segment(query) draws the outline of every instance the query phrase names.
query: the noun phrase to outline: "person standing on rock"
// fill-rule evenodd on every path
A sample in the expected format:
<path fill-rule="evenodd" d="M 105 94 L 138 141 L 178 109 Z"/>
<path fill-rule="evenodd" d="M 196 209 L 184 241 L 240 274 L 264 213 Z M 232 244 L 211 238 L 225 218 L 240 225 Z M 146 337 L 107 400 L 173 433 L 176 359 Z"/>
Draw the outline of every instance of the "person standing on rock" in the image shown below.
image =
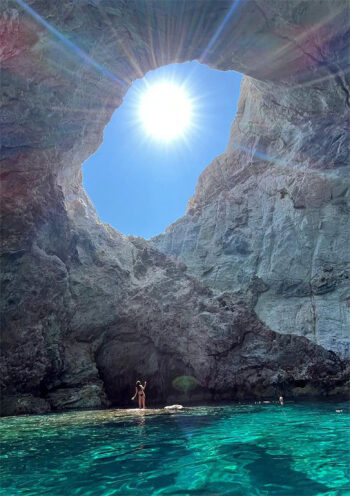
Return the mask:
<path fill-rule="evenodd" d="M 143 386 L 142 386 L 140 381 L 138 380 L 136 383 L 135 393 L 133 397 L 132 396 L 132 400 L 134 400 L 138 394 L 138 401 L 140 410 L 141 408 L 145 409 L 146 408 L 145 403 L 146 396 L 145 395 L 145 391 L 144 393 L 147 383 L 147 381 L 145 381 Z"/>

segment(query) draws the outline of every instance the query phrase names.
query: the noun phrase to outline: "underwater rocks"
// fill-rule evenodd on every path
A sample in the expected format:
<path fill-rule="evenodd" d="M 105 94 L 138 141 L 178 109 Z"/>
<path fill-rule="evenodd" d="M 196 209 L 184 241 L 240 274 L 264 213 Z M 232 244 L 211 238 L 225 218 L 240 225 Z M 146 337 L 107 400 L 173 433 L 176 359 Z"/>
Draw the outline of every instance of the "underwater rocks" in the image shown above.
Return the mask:
<path fill-rule="evenodd" d="M 3 414 L 42 412 L 51 409 L 94 407 L 124 403 L 130 396 L 130 383 L 147 375 L 149 401 L 182 401 L 181 394 L 173 385 L 174 378 L 190 375 L 198 382 L 190 397 L 195 400 L 269 396 L 277 393 L 330 395 L 345 392 L 347 363 L 339 358 L 346 355 L 349 324 L 349 295 L 347 253 L 349 230 L 347 139 L 344 130 L 349 103 L 348 83 L 343 69 L 347 56 L 347 1 L 290 2 L 258 1 L 239 2 L 232 11 L 232 1 L 108 1 L 50 2 L 34 0 L 25 8 L 13 0 L 1 2 L 0 30 L 4 41 L 1 51 L 1 267 L 1 382 Z M 103 130 L 133 80 L 159 65 L 196 59 L 222 70 L 238 70 L 249 76 L 243 81 L 240 105 L 226 152 L 212 163 L 200 177 L 196 193 L 189 203 L 187 215 L 151 242 L 122 235 L 100 221 L 82 186 L 81 165 L 102 143 Z"/>

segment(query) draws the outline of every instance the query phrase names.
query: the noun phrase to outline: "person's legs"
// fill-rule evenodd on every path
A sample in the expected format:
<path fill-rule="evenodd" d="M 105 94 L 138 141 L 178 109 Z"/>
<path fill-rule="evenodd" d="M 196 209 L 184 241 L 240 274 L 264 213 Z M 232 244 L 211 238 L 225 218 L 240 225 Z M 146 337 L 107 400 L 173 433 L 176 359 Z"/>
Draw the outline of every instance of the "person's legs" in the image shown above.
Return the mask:
<path fill-rule="evenodd" d="M 145 403 L 145 395 L 143 395 L 142 398 L 142 403 L 144 410 L 146 408 Z"/>
<path fill-rule="evenodd" d="M 142 398 L 139 394 L 138 397 L 138 401 L 140 410 L 142 407 Z"/>

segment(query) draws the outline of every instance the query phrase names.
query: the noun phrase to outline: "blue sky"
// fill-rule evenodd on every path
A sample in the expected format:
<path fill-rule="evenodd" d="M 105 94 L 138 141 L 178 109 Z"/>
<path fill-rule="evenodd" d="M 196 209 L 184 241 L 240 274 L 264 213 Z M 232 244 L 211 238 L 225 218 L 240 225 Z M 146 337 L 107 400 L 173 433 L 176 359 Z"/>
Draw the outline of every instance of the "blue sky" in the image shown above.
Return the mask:
<path fill-rule="evenodd" d="M 164 231 L 167 226 L 185 214 L 186 206 L 189 198 L 194 192 L 199 175 L 214 158 L 225 150 L 229 135 L 230 126 L 236 112 L 242 75 L 233 71 L 225 72 L 217 71 L 196 62 L 189 62 L 184 64 L 172 64 L 148 73 L 144 78 L 135 81 L 104 131 L 104 139 L 102 145 L 83 165 L 83 184 L 96 208 L 101 220 L 108 223 L 122 233 L 149 238 Z M 137 118 L 140 98 L 148 85 L 167 80 L 184 87 L 187 95 L 191 100 L 193 112 L 192 122 L 184 136 L 165 143 L 149 137 Z"/>

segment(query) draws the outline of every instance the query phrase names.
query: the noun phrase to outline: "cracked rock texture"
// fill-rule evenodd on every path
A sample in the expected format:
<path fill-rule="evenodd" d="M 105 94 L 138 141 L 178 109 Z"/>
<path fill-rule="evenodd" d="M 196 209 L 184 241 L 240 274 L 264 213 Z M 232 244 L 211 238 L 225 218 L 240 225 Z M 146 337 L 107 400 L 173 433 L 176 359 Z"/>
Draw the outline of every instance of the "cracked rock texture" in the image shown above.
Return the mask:
<path fill-rule="evenodd" d="M 225 153 L 215 159 L 201 175 L 194 195 L 189 201 L 186 215 L 168 228 L 166 233 L 152 239 L 153 246 L 181 260 L 187 265 L 189 272 L 211 287 L 223 291 L 240 292 L 255 310 L 259 318 L 272 329 L 282 333 L 302 335 L 343 356 L 350 356 L 350 266 L 349 251 L 350 229 L 349 157 L 350 143 L 348 124 L 349 110 L 342 87 L 336 84 L 323 91 L 307 87 L 291 88 L 244 78 L 238 111 L 232 127 L 229 142 Z"/>
<path fill-rule="evenodd" d="M 149 402 L 183 401 L 184 397 L 171 385 L 176 376 L 193 375 L 198 383 L 191 400 L 223 399 L 336 394 L 345 392 L 348 362 L 344 360 L 349 323 L 348 242 L 349 234 L 347 136 L 349 89 L 346 77 L 349 9 L 347 1 L 249 0 L 245 2 L 171 1 L 88 0 L 51 2 L 31 0 L 22 5 L 13 0 L 2 0 L 0 21 L 1 99 L 1 365 L 2 414 L 12 414 L 128 403 L 134 379 L 147 378 Z M 133 80 L 159 65 L 196 59 L 222 70 L 232 69 L 245 73 L 239 109 L 226 151 L 202 173 L 186 216 L 150 242 L 138 238 L 126 237 L 100 221 L 82 186 L 80 166 L 102 143 L 103 129 Z"/>

